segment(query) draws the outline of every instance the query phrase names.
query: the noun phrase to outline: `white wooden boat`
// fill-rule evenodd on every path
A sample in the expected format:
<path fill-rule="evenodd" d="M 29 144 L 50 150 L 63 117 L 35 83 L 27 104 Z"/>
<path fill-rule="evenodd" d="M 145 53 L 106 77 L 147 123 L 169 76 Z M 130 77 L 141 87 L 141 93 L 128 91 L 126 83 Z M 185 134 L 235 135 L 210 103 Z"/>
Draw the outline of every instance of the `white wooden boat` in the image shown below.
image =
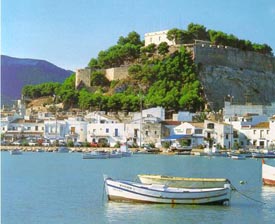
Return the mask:
<path fill-rule="evenodd" d="M 225 184 L 230 184 L 230 180 L 223 178 L 195 178 L 177 177 L 171 176 L 159 175 L 139 174 L 138 177 L 141 183 L 146 184 L 163 184 L 167 185 L 171 187 L 194 188 L 219 188 L 224 187 Z"/>
<path fill-rule="evenodd" d="M 275 186 L 275 167 L 265 164 L 265 162 L 266 161 L 262 160 L 262 180 L 264 185 L 268 185 Z"/>
<path fill-rule="evenodd" d="M 83 159 L 105 159 L 109 158 L 109 153 L 101 151 L 93 151 L 89 153 L 84 153 L 82 156 Z"/>
<path fill-rule="evenodd" d="M 105 188 L 108 199 L 109 200 L 125 202 L 155 203 L 170 204 L 223 204 L 230 201 L 231 193 L 231 189 L 229 184 L 226 184 L 224 187 L 220 188 L 194 189 L 180 188 L 168 187 L 167 185 L 151 184 L 148 185 L 124 180 L 114 180 L 110 178 L 106 177 L 104 178 L 105 184 Z"/>

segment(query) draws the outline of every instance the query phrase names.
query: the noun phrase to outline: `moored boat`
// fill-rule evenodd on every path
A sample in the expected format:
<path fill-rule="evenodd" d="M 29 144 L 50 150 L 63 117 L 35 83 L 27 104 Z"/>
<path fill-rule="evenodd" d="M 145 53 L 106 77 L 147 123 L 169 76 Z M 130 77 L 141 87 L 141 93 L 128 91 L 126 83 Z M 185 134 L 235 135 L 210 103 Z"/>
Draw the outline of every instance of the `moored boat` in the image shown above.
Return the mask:
<path fill-rule="evenodd" d="M 109 153 L 108 153 L 104 151 L 93 151 L 89 153 L 84 153 L 82 156 L 83 159 L 105 159 L 109 158 Z"/>
<path fill-rule="evenodd" d="M 143 174 L 139 174 L 138 177 L 141 183 L 146 184 L 163 184 L 167 185 L 171 187 L 194 188 L 218 188 L 222 187 L 226 184 L 230 184 L 229 180 L 225 178 L 197 178 L 177 177 L 173 176 L 157 175 Z"/>
<path fill-rule="evenodd" d="M 180 188 L 170 187 L 166 185 L 152 184 L 144 184 L 123 180 L 114 180 L 106 176 L 104 179 L 106 193 L 109 200 L 125 202 L 155 203 L 170 204 L 223 204 L 230 201 L 231 193 L 231 189 L 229 184 L 227 184 L 221 188 L 194 189 Z"/>
<path fill-rule="evenodd" d="M 245 160 L 246 158 L 246 156 L 241 154 L 234 154 L 230 156 L 231 159 L 238 160 Z"/>
<path fill-rule="evenodd" d="M 264 158 L 262 161 L 262 180 L 264 185 L 268 185 L 275 186 L 275 167 L 265 164 Z"/>
<path fill-rule="evenodd" d="M 10 150 L 10 154 L 13 155 L 21 155 L 22 153 L 23 152 L 19 149 L 13 149 L 15 150 Z"/>
<path fill-rule="evenodd" d="M 109 158 L 121 158 L 122 157 L 122 153 L 118 151 L 111 151 L 109 154 Z"/>
<path fill-rule="evenodd" d="M 57 150 L 58 153 L 68 153 L 70 151 L 69 148 L 65 147 L 59 147 Z"/>
<path fill-rule="evenodd" d="M 254 153 L 256 152 L 252 153 L 252 157 L 255 158 L 275 158 L 275 153 L 274 152 L 262 153 Z"/>

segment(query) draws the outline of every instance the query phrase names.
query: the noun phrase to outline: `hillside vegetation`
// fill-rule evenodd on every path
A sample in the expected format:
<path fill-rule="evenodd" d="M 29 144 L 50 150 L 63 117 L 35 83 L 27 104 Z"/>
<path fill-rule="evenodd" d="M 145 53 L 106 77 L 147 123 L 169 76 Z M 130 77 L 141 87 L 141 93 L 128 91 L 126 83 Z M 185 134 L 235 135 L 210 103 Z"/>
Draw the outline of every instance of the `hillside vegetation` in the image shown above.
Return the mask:
<path fill-rule="evenodd" d="M 117 44 L 104 51 L 100 51 L 97 58 L 92 58 L 88 65 L 92 69 L 91 78 L 91 84 L 93 91 L 83 88 L 79 90 L 75 90 L 75 76 L 74 74 L 67 78 L 63 84 L 48 83 L 40 86 L 26 86 L 23 90 L 24 95 L 34 98 L 39 96 L 52 95 L 57 95 L 56 102 L 64 102 L 65 108 L 78 107 L 82 109 L 95 109 L 109 111 L 138 111 L 142 105 L 143 108 L 157 106 L 161 106 L 170 111 L 188 110 L 193 112 L 200 111 L 204 108 L 205 101 L 202 87 L 197 75 L 197 69 L 189 52 L 182 45 L 179 50 L 172 53 L 169 52 L 169 46 L 164 42 L 159 45 L 151 44 L 145 47 L 143 41 L 141 41 L 139 34 L 133 31 L 128 34 L 128 36 L 119 38 Z M 240 48 L 244 50 L 256 51 L 263 54 L 272 55 L 272 49 L 267 45 L 253 44 L 249 41 L 244 40 L 240 40 L 234 36 L 225 34 L 219 31 L 208 30 L 203 26 L 195 24 L 190 24 L 187 31 L 177 29 L 173 29 L 168 32 L 168 38 L 178 44 L 187 43 L 193 43 L 195 39 L 210 41 L 214 44 L 220 44 Z M 121 66 L 124 65 L 130 65 L 129 70 L 129 78 L 122 80 L 109 82 L 104 75 L 102 69 Z"/>

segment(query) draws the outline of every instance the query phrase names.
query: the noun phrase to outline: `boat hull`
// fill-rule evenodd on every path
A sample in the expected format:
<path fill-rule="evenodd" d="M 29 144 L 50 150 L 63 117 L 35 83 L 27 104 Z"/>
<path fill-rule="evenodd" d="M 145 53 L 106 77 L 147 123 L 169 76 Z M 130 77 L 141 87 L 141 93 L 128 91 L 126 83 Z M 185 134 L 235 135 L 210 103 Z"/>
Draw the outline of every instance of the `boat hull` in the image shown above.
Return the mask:
<path fill-rule="evenodd" d="M 220 188 L 224 187 L 225 184 L 230 184 L 230 180 L 223 178 L 193 178 L 175 177 L 171 176 L 153 175 L 138 175 L 138 177 L 141 183 L 146 184 L 163 184 L 167 185 L 171 187 L 194 188 L 202 188 L 200 189 L 207 188 Z"/>
<path fill-rule="evenodd" d="M 264 185 L 266 185 L 275 186 L 275 167 L 263 163 L 262 166 L 262 180 Z"/>
<path fill-rule="evenodd" d="M 10 153 L 12 155 L 22 155 L 22 151 L 17 149 L 13 150 L 11 150 Z"/>
<path fill-rule="evenodd" d="M 164 185 L 146 185 L 128 181 L 115 181 L 109 178 L 105 179 L 105 186 L 106 192 L 108 199 L 113 201 L 128 202 L 152 203 L 169 204 L 223 204 L 230 201 L 231 193 L 230 187 L 219 188 L 205 189 L 196 189 L 174 188 L 168 187 Z"/>
<path fill-rule="evenodd" d="M 98 152 L 100 153 L 96 152 L 93 152 L 89 153 L 84 153 L 82 156 L 83 159 L 105 159 L 109 158 L 109 154 L 107 153 L 102 153 Z"/>

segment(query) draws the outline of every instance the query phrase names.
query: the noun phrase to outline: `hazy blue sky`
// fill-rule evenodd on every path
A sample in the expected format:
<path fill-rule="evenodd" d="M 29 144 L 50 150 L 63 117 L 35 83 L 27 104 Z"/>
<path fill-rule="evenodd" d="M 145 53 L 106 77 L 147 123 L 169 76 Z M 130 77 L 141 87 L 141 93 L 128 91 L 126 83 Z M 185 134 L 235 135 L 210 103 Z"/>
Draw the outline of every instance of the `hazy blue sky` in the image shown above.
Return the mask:
<path fill-rule="evenodd" d="M 275 53 L 275 0 L 156 0 L 2 0 L 1 37 L 1 53 L 10 56 L 24 58 L 44 59 L 64 68 L 73 70 L 84 67 L 88 64 L 91 57 L 97 57 L 99 50 L 105 50 L 115 44 L 120 36 L 125 36 L 132 31 L 138 32 L 143 40 L 144 33 L 174 28 L 186 29 L 188 24 L 192 22 L 203 25 L 208 29 L 212 29 L 235 35 L 241 39 L 248 39 L 255 43 L 265 43 L 272 47 Z"/>

